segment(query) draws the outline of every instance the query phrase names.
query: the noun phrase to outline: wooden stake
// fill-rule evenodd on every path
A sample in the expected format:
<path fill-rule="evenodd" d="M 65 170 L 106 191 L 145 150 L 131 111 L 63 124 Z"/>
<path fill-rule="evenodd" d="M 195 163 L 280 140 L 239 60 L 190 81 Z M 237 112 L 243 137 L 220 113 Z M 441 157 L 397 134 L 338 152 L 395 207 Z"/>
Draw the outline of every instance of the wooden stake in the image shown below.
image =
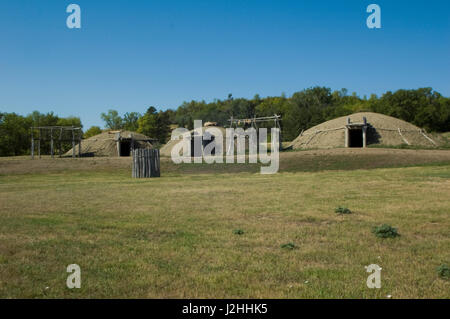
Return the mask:
<path fill-rule="evenodd" d="M 34 139 L 33 134 L 33 130 L 31 127 L 31 159 L 34 159 Z"/>
<path fill-rule="evenodd" d="M 41 129 L 39 129 L 39 133 L 38 148 L 38 155 L 40 159 L 41 157 Z"/>
<path fill-rule="evenodd" d="M 73 125 L 72 128 L 72 158 L 75 158 L 75 139 Z"/>
<path fill-rule="evenodd" d="M 61 127 L 60 131 L 59 146 L 59 156 L 61 159 L 62 155 L 62 140 L 63 130 Z"/>

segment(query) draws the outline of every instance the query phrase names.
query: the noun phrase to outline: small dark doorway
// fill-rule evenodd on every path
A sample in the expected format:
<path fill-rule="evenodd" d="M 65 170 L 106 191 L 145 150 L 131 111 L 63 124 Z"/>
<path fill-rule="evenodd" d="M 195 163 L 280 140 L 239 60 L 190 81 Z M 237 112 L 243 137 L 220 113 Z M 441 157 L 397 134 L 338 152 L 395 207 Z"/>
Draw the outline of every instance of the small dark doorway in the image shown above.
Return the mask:
<path fill-rule="evenodd" d="M 363 138 L 362 129 L 349 129 L 349 147 L 354 147 L 356 148 L 363 147 Z"/>
<path fill-rule="evenodd" d="M 191 157 L 202 157 L 204 148 L 215 140 L 215 136 L 207 133 L 204 135 L 207 136 L 205 139 L 201 136 L 194 134 L 191 139 Z M 195 149 L 194 146 L 197 143 L 199 144 L 197 145 L 201 145 L 201 149 Z M 211 155 L 215 155 L 215 148 L 211 151 Z M 194 141 L 198 141 L 198 142 L 194 142 Z"/>
<path fill-rule="evenodd" d="M 203 139 L 202 143 L 203 149 L 208 145 L 214 141 L 215 140 L 215 136 L 207 132 L 206 132 Z M 211 151 L 211 155 L 215 155 L 215 146 Z"/>
<path fill-rule="evenodd" d="M 120 143 L 120 156 L 123 157 L 129 157 L 131 152 L 131 141 L 129 140 L 122 140 Z"/>

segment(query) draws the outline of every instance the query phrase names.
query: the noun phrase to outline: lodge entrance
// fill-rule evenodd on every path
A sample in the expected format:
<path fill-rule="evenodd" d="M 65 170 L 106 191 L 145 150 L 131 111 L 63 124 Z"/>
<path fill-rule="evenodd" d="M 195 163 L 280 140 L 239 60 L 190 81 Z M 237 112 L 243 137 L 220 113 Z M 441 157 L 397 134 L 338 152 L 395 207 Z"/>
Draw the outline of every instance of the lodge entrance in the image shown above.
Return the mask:
<path fill-rule="evenodd" d="M 362 128 L 357 128 L 355 129 L 350 129 L 349 132 L 349 147 L 354 148 L 362 148 L 363 146 L 363 135 Z"/>
<path fill-rule="evenodd" d="M 120 142 L 120 157 L 129 157 L 131 153 L 131 140 L 127 140 L 123 139 Z"/>

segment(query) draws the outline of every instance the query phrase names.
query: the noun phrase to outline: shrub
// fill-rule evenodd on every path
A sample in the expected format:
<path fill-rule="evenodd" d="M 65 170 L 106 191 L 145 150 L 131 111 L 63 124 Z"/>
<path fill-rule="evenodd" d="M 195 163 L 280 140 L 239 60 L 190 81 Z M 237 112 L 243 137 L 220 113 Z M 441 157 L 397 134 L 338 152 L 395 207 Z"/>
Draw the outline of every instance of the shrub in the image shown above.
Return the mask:
<path fill-rule="evenodd" d="M 340 207 L 335 208 L 335 213 L 342 214 L 351 214 L 351 212 L 347 207 L 343 207 L 339 206 Z"/>
<path fill-rule="evenodd" d="M 281 245 L 281 248 L 291 250 L 295 249 L 296 247 L 294 243 L 289 243 Z"/>
<path fill-rule="evenodd" d="M 396 228 L 386 224 L 383 224 L 383 225 L 375 227 L 374 228 L 372 232 L 378 237 L 383 238 L 394 238 L 398 236 L 400 236 Z"/>
<path fill-rule="evenodd" d="M 450 279 L 450 269 L 448 265 L 444 264 L 441 264 L 437 269 L 437 270 L 439 277 L 446 279 Z"/>
<path fill-rule="evenodd" d="M 244 234 L 244 231 L 240 229 L 237 229 L 232 232 L 236 235 L 240 235 Z"/>

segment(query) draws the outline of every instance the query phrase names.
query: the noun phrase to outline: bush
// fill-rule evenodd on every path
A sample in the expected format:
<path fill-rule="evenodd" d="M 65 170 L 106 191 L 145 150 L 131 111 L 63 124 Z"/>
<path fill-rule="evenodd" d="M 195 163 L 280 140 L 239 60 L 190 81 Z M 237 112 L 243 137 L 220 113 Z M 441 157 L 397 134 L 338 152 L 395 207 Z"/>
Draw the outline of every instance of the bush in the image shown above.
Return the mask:
<path fill-rule="evenodd" d="M 339 206 L 340 207 L 335 208 L 335 213 L 342 214 L 351 214 L 351 212 L 347 207 L 343 207 Z"/>
<path fill-rule="evenodd" d="M 240 229 L 237 229 L 232 232 L 236 235 L 240 235 L 244 234 L 244 231 Z"/>
<path fill-rule="evenodd" d="M 400 236 L 396 228 L 386 224 L 383 224 L 383 225 L 375 227 L 374 228 L 372 232 L 378 237 L 383 238 L 394 238 L 398 236 Z"/>
<path fill-rule="evenodd" d="M 281 248 L 291 250 L 295 249 L 296 247 L 294 243 L 289 243 L 281 245 Z"/>
<path fill-rule="evenodd" d="M 437 270 L 439 277 L 446 279 L 449 279 L 450 277 L 450 269 L 448 265 L 444 264 L 441 264 L 437 269 Z"/>

